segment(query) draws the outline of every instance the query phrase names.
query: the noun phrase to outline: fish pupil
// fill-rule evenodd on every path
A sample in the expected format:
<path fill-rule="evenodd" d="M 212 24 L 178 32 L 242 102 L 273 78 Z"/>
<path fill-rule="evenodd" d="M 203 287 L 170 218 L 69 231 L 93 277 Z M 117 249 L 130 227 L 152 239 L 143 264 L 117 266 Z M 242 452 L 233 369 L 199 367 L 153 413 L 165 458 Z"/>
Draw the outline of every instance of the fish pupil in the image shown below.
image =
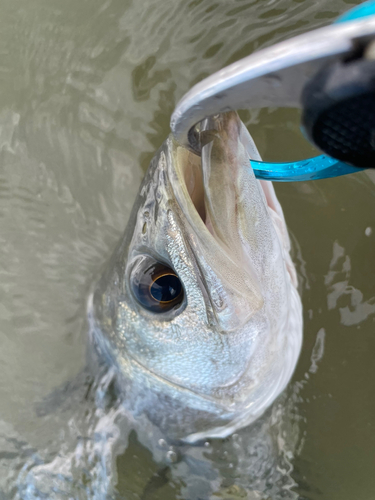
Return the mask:
<path fill-rule="evenodd" d="M 162 276 L 155 280 L 150 289 L 151 294 L 154 299 L 160 302 L 169 302 L 173 300 L 178 297 L 181 292 L 182 288 L 181 283 L 178 277 L 172 274 L 168 274 L 163 276 Z"/>

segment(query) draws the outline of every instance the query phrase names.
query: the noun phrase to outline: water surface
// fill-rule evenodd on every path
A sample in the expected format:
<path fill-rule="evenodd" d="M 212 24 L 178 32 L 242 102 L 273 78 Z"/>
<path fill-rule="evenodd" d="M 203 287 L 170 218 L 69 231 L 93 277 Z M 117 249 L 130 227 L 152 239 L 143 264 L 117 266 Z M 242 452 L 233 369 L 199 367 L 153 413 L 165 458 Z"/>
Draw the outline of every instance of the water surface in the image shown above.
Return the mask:
<path fill-rule="evenodd" d="M 213 441 L 189 451 L 188 460 L 175 462 L 174 450 L 164 449 L 173 462 L 168 466 L 158 463 L 131 432 L 127 448 L 121 437 L 127 431 L 118 406 L 105 399 L 107 379 L 101 380 L 96 403 L 84 396 L 88 381 L 81 374 L 86 362 L 86 301 L 89 289 L 124 229 L 138 186 L 153 154 L 169 133 L 169 118 L 177 101 L 195 82 L 252 51 L 328 23 L 356 3 L 339 0 L 298 1 L 198 0 L 187 2 L 179 0 L 87 0 L 59 2 L 55 0 L 0 0 L 0 344 L 0 498 L 95 499 L 117 498 L 130 499 L 218 498 L 351 500 L 372 498 L 375 487 L 375 399 L 373 395 L 373 354 L 375 347 L 374 233 L 375 175 L 370 172 L 331 180 L 276 186 L 290 229 L 304 307 L 305 323 L 303 352 L 291 385 L 265 420 L 225 441 Z M 241 112 L 265 160 L 297 159 L 315 153 L 299 132 L 299 113 L 294 110 L 270 110 Z"/>

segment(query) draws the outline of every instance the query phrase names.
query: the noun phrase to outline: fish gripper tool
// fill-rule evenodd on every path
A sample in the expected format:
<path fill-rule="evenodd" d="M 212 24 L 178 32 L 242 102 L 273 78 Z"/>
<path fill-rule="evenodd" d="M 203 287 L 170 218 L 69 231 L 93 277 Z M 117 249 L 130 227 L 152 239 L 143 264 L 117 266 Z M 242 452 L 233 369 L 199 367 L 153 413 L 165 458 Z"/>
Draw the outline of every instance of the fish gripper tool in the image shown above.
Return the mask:
<path fill-rule="evenodd" d="M 180 144 L 200 155 L 199 125 L 205 118 L 232 110 L 271 107 L 295 107 L 302 109 L 302 132 L 324 154 L 295 162 L 273 163 L 250 160 L 256 177 L 261 179 L 284 182 L 313 180 L 338 176 L 353 173 L 363 169 L 375 167 L 375 0 L 363 3 L 347 12 L 331 25 L 311 31 L 256 52 L 226 67 L 195 85 L 178 103 L 171 118 L 171 130 Z"/>

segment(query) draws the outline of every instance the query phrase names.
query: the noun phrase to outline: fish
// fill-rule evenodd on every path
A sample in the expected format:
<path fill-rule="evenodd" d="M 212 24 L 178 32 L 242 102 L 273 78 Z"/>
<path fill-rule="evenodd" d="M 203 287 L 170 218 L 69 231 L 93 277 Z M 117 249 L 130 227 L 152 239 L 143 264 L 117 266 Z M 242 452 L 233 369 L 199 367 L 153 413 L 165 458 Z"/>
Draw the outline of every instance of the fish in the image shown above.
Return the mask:
<path fill-rule="evenodd" d="M 155 155 L 141 185 L 124 234 L 91 293 L 88 308 L 91 341 L 97 353 L 115 370 L 124 406 L 135 423 L 153 434 L 186 443 L 194 443 L 207 438 L 223 438 L 256 421 L 285 389 L 294 372 L 302 344 L 302 304 L 297 289 L 296 271 L 290 255 L 290 242 L 284 216 L 271 182 L 256 180 L 251 167 L 251 159 L 260 160 L 256 145 L 236 112 L 228 112 L 205 120 L 201 125 L 200 136 L 202 147 L 200 155 L 183 148 L 170 135 Z"/>
<path fill-rule="evenodd" d="M 172 496 L 194 500 L 205 498 L 284 498 L 297 499 L 291 461 L 298 442 L 298 425 L 294 419 L 298 383 L 284 391 L 293 374 L 302 346 L 302 304 L 298 293 L 296 271 L 290 256 L 290 242 L 283 213 L 271 182 L 256 180 L 251 167 L 251 159 L 261 160 L 254 141 L 236 113 L 232 112 L 206 119 L 200 126 L 201 155 L 182 148 L 170 135 L 155 155 L 141 185 L 125 232 L 98 278 L 94 280 L 87 306 L 89 338 L 86 365 L 74 378 L 55 390 L 36 405 L 36 414 L 57 431 L 36 454 L 32 445 L 24 445 L 25 462 L 21 468 L 12 466 L 17 472 L 17 495 L 21 498 L 88 498 L 103 499 L 132 494 L 145 499 L 160 493 L 165 496 L 167 484 Z M 28 443 L 28 439 L 7 430 L 16 442 Z M 135 482 L 131 476 L 138 465 L 143 472 Z"/>

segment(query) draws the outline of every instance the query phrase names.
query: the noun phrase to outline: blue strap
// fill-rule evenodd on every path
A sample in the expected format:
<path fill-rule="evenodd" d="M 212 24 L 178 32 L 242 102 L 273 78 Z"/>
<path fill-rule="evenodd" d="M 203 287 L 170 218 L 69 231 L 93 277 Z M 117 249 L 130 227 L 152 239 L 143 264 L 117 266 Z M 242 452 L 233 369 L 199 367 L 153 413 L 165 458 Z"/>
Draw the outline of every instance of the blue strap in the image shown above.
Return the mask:
<path fill-rule="evenodd" d="M 254 172 L 255 176 L 259 179 L 282 182 L 304 181 L 321 179 L 340 176 L 360 171 L 365 169 L 354 167 L 326 155 L 322 155 L 316 157 L 288 163 L 270 163 L 250 160 L 251 166 Z"/>
<path fill-rule="evenodd" d="M 354 20 L 358 18 L 367 17 L 371 15 L 375 14 L 375 1 L 369 0 L 351 9 L 337 19 L 335 23 L 345 22 Z"/>
<path fill-rule="evenodd" d="M 315 157 L 298 161 L 286 163 L 270 163 L 251 160 L 251 165 L 257 178 L 266 180 L 284 182 L 301 181 L 314 180 L 335 177 L 352 173 L 358 172 L 365 169 L 354 167 L 325 155 Z M 339 23 L 353 20 L 362 17 L 366 17 L 375 14 L 375 0 L 369 0 L 350 10 L 338 18 L 335 22 Z"/>

